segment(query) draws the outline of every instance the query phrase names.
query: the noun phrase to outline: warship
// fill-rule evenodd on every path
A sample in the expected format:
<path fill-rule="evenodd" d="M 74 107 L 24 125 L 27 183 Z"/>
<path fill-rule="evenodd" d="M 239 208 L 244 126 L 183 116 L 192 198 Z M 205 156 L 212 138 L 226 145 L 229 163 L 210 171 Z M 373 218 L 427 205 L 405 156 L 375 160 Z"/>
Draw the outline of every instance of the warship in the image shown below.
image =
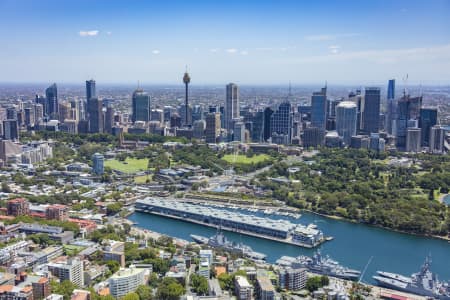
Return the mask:
<path fill-rule="evenodd" d="M 294 268 L 305 268 L 309 271 L 313 273 L 335 277 L 348 280 L 353 280 L 355 281 L 359 279 L 361 272 L 357 270 L 350 269 L 341 265 L 336 261 L 332 259 L 328 256 L 323 257 L 320 251 L 316 251 L 312 257 L 302 255 L 297 257 L 284 256 L 277 260 L 277 264 L 284 266 L 288 266 Z"/>
<path fill-rule="evenodd" d="M 251 247 L 242 243 L 236 243 L 228 240 L 225 236 L 220 228 L 218 228 L 217 233 L 209 238 L 203 236 L 195 235 L 191 234 L 190 236 L 196 243 L 203 244 L 207 245 L 214 248 L 219 248 L 232 253 L 236 253 L 252 259 L 259 260 L 266 260 L 266 255 L 262 253 L 254 251 Z"/>
<path fill-rule="evenodd" d="M 398 274 L 381 271 L 377 271 L 377 275 L 372 277 L 379 286 L 387 288 L 433 298 L 438 299 L 450 300 L 450 282 L 443 282 L 439 281 L 436 274 L 432 273 L 430 269 L 431 261 L 429 255 L 426 259 L 419 272 L 413 274 L 409 277 Z"/>

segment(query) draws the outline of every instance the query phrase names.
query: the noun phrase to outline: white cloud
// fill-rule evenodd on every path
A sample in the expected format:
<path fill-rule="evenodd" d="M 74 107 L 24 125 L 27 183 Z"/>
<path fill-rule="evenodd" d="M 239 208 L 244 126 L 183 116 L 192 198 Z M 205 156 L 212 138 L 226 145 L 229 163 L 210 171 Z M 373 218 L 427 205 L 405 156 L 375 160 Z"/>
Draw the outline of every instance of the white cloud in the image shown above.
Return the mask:
<path fill-rule="evenodd" d="M 111 31 L 107 31 L 106 34 L 108 35 L 112 35 L 112 32 Z"/>
<path fill-rule="evenodd" d="M 216 53 L 220 51 L 220 49 L 218 48 L 213 48 L 209 50 L 211 53 Z"/>
<path fill-rule="evenodd" d="M 247 50 L 243 50 L 239 52 L 241 53 L 239 54 L 244 55 L 248 55 L 248 51 Z"/>
<path fill-rule="evenodd" d="M 81 37 L 96 36 L 99 34 L 99 30 L 91 30 L 89 31 L 79 31 L 79 34 Z"/>
<path fill-rule="evenodd" d="M 152 50 L 152 54 L 156 55 L 160 54 L 160 50 L 156 49 L 154 50 Z"/>
<path fill-rule="evenodd" d="M 335 54 L 339 53 L 341 47 L 338 45 L 332 45 L 328 47 L 330 52 L 330 53 Z"/>
<path fill-rule="evenodd" d="M 226 49 L 226 51 L 227 53 L 234 54 L 238 52 L 238 50 L 234 48 L 228 48 L 230 49 Z"/>

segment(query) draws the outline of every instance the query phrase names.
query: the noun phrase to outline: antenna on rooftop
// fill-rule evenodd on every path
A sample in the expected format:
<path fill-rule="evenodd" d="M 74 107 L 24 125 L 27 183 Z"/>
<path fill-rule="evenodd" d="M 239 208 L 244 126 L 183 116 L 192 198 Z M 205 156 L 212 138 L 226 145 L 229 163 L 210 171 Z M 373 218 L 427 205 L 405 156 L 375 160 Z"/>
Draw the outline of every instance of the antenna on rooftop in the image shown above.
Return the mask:
<path fill-rule="evenodd" d="M 406 75 L 403 79 L 404 88 L 403 93 L 404 97 L 406 97 L 407 92 L 407 88 L 408 74 L 406 74 Z"/>

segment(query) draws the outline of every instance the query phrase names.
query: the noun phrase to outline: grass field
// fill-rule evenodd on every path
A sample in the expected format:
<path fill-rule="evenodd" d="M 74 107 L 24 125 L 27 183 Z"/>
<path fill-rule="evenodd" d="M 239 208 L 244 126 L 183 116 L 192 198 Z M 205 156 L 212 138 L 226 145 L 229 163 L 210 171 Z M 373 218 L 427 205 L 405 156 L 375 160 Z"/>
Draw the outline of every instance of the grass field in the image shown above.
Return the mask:
<path fill-rule="evenodd" d="M 236 159 L 235 163 L 240 164 L 245 164 L 258 163 L 270 159 L 270 155 L 264 154 L 255 155 L 251 157 L 247 157 L 246 155 L 240 154 L 236 155 Z M 228 162 L 229 163 L 233 163 L 234 161 L 234 155 L 230 154 L 226 154 L 222 159 Z"/>
<path fill-rule="evenodd" d="M 144 159 L 126 158 L 127 159 L 123 162 L 114 159 L 112 160 L 106 160 L 104 165 L 106 166 L 104 167 L 110 167 L 111 169 L 120 171 L 126 173 L 134 173 L 139 171 L 143 171 L 147 170 L 148 163 L 148 159 Z"/>
<path fill-rule="evenodd" d="M 147 179 L 148 178 L 151 182 L 152 178 L 152 175 L 141 175 L 143 176 L 138 176 L 134 177 L 134 182 L 137 184 L 142 184 L 146 183 Z"/>

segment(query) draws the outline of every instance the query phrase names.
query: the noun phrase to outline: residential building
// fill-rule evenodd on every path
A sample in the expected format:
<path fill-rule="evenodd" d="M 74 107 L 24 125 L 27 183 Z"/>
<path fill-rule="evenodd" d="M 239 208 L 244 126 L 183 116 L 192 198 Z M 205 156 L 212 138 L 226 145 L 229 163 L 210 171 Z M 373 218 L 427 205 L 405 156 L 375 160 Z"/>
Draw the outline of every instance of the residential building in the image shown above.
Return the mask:
<path fill-rule="evenodd" d="M 256 299 L 261 300 L 275 300 L 275 289 L 270 279 L 267 271 L 262 269 L 258 269 L 260 270 L 257 270 L 256 281 Z"/>
<path fill-rule="evenodd" d="M 233 83 L 229 83 L 226 87 L 226 91 L 225 112 L 225 120 L 224 124 L 226 129 L 230 132 L 233 130 L 233 120 L 238 119 L 239 119 L 240 115 L 239 98 L 239 89 L 237 85 Z"/>
<path fill-rule="evenodd" d="M 239 276 L 235 276 L 235 293 L 238 300 L 252 300 L 253 294 L 253 287 L 248 281 L 246 277 L 237 275 Z"/>
<path fill-rule="evenodd" d="M 103 155 L 99 153 L 95 153 L 92 157 L 93 165 L 93 172 L 98 175 L 102 175 L 104 172 L 104 157 Z"/>
<path fill-rule="evenodd" d="M 68 208 L 66 205 L 56 204 L 52 204 L 47 207 L 45 213 L 46 219 L 51 220 L 53 220 L 64 221 L 68 219 Z"/>
<path fill-rule="evenodd" d="M 18 198 L 10 200 L 7 203 L 7 214 L 11 216 L 15 216 L 29 215 L 30 212 L 29 207 L 29 203 L 26 199 L 22 198 Z"/>
<path fill-rule="evenodd" d="M 109 285 L 110 293 L 114 298 L 119 299 L 127 294 L 136 290 L 138 286 L 146 283 L 145 275 L 146 269 L 140 269 L 133 267 L 135 266 L 131 266 L 125 269 L 121 269 L 116 273 L 111 276 L 108 281 Z"/>
<path fill-rule="evenodd" d="M 436 125 L 431 128 L 430 135 L 430 142 L 429 151 L 432 153 L 440 154 L 444 153 L 445 133 L 445 128 L 440 125 Z"/>
<path fill-rule="evenodd" d="M 407 128 L 406 148 L 407 153 L 408 152 L 420 152 L 421 148 L 421 129 L 419 128 Z"/>
<path fill-rule="evenodd" d="M 110 260 L 117 261 L 121 267 L 125 267 L 125 244 L 126 243 L 117 241 L 110 240 L 104 242 L 103 254 L 103 258 L 105 262 Z"/>
<path fill-rule="evenodd" d="M 47 264 L 49 270 L 53 276 L 57 277 L 61 281 L 68 280 L 80 287 L 84 286 L 83 266 L 83 262 L 77 257 L 73 258 L 61 257 L 61 259 L 55 261 Z"/>
<path fill-rule="evenodd" d="M 45 90 L 47 107 L 46 105 L 46 115 L 51 118 L 56 119 L 57 119 L 59 110 L 58 99 L 57 87 L 56 82 L 49 87 Z"/>
<path fill-rule="evenodd" d="M 288 267 L 288 268 L 281 269 L 279 272 L 279 283 L 280 287 L 287 290 L 291 290 L 293 291 L 302 289 L 306 287 L 307 275 L 307 270 L 303 268 L 296 269 Z"/>
<path fill-rule="evenodd" d="M 50 283 L 49 279 L 45 277 L 41 277 L 37 282 L 33 282 L 32 284 L 33 294 L 33 300 L 38 300 L 47 298 L 51 293 L 50 287 Z"/>

